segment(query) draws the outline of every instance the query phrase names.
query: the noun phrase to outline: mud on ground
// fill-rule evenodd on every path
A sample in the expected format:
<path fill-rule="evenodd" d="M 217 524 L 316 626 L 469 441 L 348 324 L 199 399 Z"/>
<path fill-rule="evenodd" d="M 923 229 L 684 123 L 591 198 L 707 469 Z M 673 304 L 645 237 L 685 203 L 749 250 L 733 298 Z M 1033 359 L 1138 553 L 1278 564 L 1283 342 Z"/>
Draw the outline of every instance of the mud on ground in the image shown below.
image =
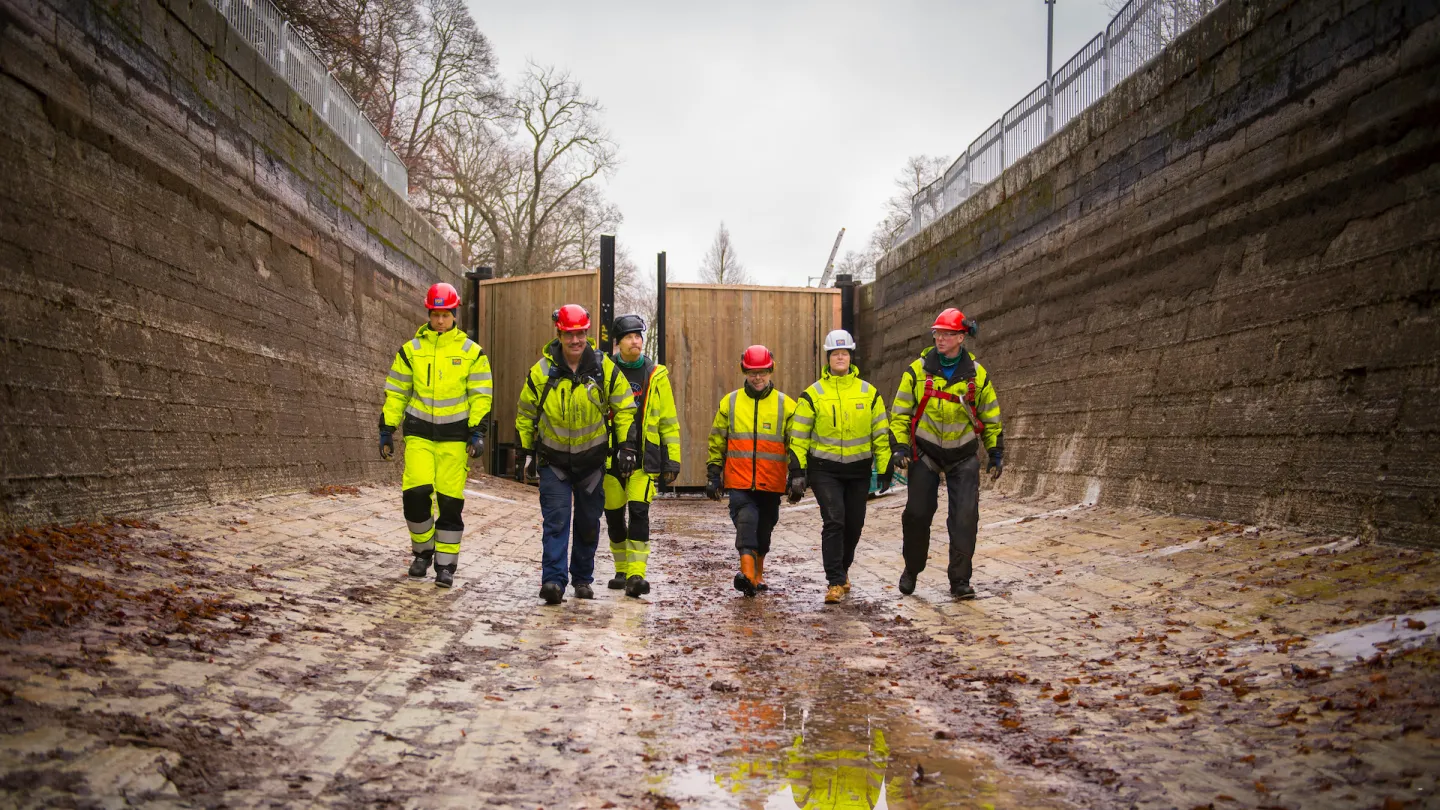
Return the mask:
<path fill-rule="evenodd" d="M 602 544 L 595 599 L 547 607 L 538 600 L 539 512 L 533 489 L 485 477 L 471 482 L 462 565 L 453 591 L 407 579 L 408 543 L 396 493 L 378 488 L 337 489 L 19 535 L 0 544 L 0 797 L 18 807 L 1065 807 L 1438 808 L 1440 562 L 1435 553 L 1142 512 L 985 498 L 973 602 L 949 599 L 942 528 L 914 596 L 896 592 L 902 492 L 873 499 L 847 602 L 826 607 L 814 500 L 784 508 L 766 573 L 772 591 L 750 600 L 733 591 L 733 538 L 724 506 L 690 498 L 656 502 L 650 596 L 637 601 L 603 587 L 613 570 Z"/>

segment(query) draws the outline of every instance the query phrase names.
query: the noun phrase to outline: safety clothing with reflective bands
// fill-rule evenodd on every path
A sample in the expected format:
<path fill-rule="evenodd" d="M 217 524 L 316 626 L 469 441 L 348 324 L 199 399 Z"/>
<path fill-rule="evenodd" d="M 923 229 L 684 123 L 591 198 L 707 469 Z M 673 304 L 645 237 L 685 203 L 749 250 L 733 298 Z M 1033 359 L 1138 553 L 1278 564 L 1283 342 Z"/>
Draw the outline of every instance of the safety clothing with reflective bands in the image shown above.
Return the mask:
<path fill-rule="evenodd" d="M 947 380 L 940 362 L 940 355 L 930 346 L 904 371 L 892 408 L 890 430 L 898 444 L 907 445 L 913 443 L 919 455 L 927 456 L 940 466 L 944 467 L 974 455 L 976 438 L 981 437 L 986 449 L 995 447 L 1002 431 L 1000 408 L 996 394 L 984 367 L 974 360 L 974 355 L 962 348 L 958 365 Z M 912 435 L 911 422 L 922 409 Z"/>
<path fill-rule="evenodd" d="M 858 367 L 852 365 L 846 375 L 834 376 L 827 367 L 818 381 L 809 386 L 799 397 L 790 430 L 790 448 L 801 469 L 822 469 L 836 474 L 851 473 L 868 477 L 872 467 L 882 472 L 888 468 L 891 453 L 888 432 L 888 416 L 883 399 L 876 388 L 860 378 Z"/>
<path fill-rule="evenodd" d="M 440 442 L 459 441 L 461 452 L 473 429 L 482 424 L 491 407 L 493 388 L 492 375 L 488 357 L 463 331 L 454 328 L 438 334 L 426 323 L 418 329 L 413 339 L 402 345 L 395 357 L 385 382 L 385 400 L 381 420 L 382 428 L 400 425 L 406 438 L 421 438 Z"/>
<path fill-rule="evenodd" d="M 656 494 L 658 475 L 637 471 L 623 483 L 613 475 L 607 474 L 603 481 L 606 519 L 610 545 L 617 572 L 629 575 L 646 576 L 649 555 L 649 507 Z"/>
<path fill-rule="evenodd" d="M 402 498 L 403 510 L 412 542 L 412 552 L 417 553 L 433 549 L 435 553 L 434 561 L 437 566 L 457 563 L 464 526 L 461 515 L 464 501 L 464 489 L 469 467 L 469 460 L 464 442 L 435 442 L 407 435 L 405 443 L 405 462 L 402 483 Z"/>
<path fill-rule="evenodd" d="M 787 445 L 790 422 L 795 412 L 795 400 L 769 386 L 759 397 L 746 386 L 729 393 L 722 398 L 713 421 L 708 446 L 708 465 L 723 465 L 723 487 L 728 490 L 755 490 L 782 494 L 786 489 L 788 471 Z"/>
<path fill-rule="evenodd" d="M 667 368 L 642 355 L 642 365 L 636 369 L 620 367 L 635 398 L 637 412 L 630 433 L 630 441 L 636 447 L 642 470 L 647 473 L 679 472 L 681 463 L 681 446 L 679 422 Z"/>
<path fill-rule="evenodd" d="M 576 471 L 598 470 L 605 466 L 613 440 L 617 445 L 629 436 L 635 416 L 635 402 L 629 385 L 610 357 L 587 346 L 574 373 L 565 362 L 561 342 L 557 338 L 547 345 L 542 357 L 530 370 L 520 394 L 515 424 L 521 447 L 528 452 L 537 452 L 540 464 Z"/>

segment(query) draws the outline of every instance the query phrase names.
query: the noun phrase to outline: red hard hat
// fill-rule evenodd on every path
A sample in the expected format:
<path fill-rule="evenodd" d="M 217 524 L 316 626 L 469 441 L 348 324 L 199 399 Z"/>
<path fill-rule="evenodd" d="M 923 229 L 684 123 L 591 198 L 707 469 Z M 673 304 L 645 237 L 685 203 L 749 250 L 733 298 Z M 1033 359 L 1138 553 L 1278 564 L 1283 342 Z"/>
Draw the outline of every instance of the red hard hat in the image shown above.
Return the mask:
<path fill-rule="evenodd" d="M 588 313 L 583 306 L 573 304 L 566 304 L 553 313 L 552 318 L 558 330 L 567 332 L 582 331 L 588 331 L 591 325 Z"/>
<path fill-rule="evenodd" d="M 741 358 L 741 367 L 743 371 L 769 369 L 774 370 L 774 359 L 772 353 L 764 345 L 752 345 L 746 349 Z"/>
<path fill-rule="evenodd" d="M 960 310 L 953 308 L 947 308 L 939 314 L 932 326 L 932 330 L 939 329 L 967 333 L 974 333 L 974 321 L 968 321 Z"/>
<path fill-rule="evenodd" d="M 451 284 L 442 282 L 431 285 L 426 296 L 426 310 L 454 310 L 460 306 L 460 299 L 457 291 Z"/>

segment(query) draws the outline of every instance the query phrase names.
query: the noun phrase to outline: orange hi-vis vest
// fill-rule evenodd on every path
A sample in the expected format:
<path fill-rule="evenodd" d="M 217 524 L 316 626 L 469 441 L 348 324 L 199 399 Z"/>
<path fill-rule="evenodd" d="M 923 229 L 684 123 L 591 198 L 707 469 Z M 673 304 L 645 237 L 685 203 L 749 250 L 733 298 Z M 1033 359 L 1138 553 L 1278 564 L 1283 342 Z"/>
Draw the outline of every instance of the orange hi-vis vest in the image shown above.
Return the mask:
<path fill-rule="evenodd" d="M 786 438 L 796 404 L 794 400 L 772 388 L 763 398 L 755 399 L 739 388 L 722 398 L 713 423 L 709 441 L 709 464 L 723 464 L 723 488 L 728 489 L 751 490 L 780 493 L 785 491 L 788 478 L 788 462 Z"/>

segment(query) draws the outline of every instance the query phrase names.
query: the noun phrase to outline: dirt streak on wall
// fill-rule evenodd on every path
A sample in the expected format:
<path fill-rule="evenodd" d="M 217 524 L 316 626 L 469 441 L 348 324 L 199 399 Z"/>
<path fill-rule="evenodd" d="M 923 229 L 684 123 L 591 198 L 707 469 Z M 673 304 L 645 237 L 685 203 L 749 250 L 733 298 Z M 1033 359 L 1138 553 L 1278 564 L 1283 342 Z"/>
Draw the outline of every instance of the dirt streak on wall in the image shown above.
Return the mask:
<path fill-rule="evenodd" d="M 0 297 L 0 528 L 393 475 L 374 455 L 383 374 L 394 351 L 425 317 L 419 301 L 425 284 L 458 278 L 459 258 L 439 234 L 370 170 L 204 1 L 0 0 Z"/>
<path fill-rule="evenodd" d="M 993 375 L 1003 407 L 1008 456 L 1002 488 L 1162 508 L 1186 513 L 1371 534 L 1401 542 L 1436 544 L 1440 513 L 1440 317 L 1440 17 L 1436 2 L 1329 0 L 1228 0 L 1164 53 L 991 185 L 885 258 L 877 282 L 861 291 L 861 345 L 878 346 L 878 380 L 889 388 L 928 340 L 928 326 L 941 307 L 958 306 L 981 323 L 971 347 Z"/>

